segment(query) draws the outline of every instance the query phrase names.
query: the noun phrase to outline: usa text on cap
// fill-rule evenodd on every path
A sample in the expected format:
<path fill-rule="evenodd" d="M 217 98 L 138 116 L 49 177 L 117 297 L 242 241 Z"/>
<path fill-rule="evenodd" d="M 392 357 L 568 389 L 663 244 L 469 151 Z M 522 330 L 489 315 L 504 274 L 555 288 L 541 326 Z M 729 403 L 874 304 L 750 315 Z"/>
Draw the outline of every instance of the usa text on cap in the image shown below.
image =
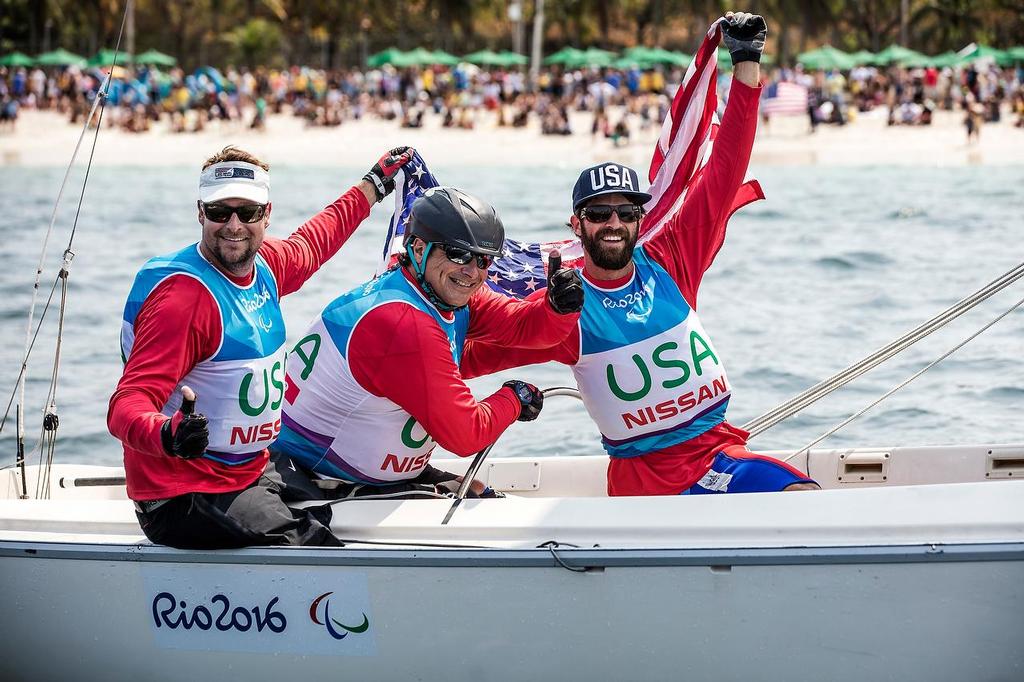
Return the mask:
<path fill-rule="evenodd" d="M 646 192 L 640 191 L 640 180 L 637 172 L 626 166 L 613 162 L 608 162 L 585 169 L 580 175 L 573 190 L 573 211 L 578 210 L 582 204 L 595 197 L 610 194 L 619 193 L 624 195 L 631 200 L 642 205 L 651 199 L 651 195 Z"/>

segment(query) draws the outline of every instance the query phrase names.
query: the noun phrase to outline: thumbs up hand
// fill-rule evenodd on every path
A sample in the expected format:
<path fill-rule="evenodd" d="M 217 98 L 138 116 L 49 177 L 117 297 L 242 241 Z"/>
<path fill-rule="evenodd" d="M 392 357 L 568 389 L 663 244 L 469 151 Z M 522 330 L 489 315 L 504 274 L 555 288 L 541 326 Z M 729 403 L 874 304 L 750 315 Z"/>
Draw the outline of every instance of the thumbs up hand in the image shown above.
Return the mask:
<path fill-rule="evenodd" d="M 548 269 L 547 300 L 552 309 L 557 313 L 562 314 L 578 313 L 582 308 L 584 301 L 584 292 L 581 279 L 577 270 L 573 268 L 562 268 L 560 252 L 556 249 L 549 254 Z"/>
<path fill-rule="evenodd" d="M 194 413 L 196 397 L 194 391 L 186 386 L 182 386 L 181 391 L 183 399 L 181 407 L 175 415 L 164 422 L 161 428 L 161 438 L 164 450 L 170 455 L 186 459 L 193 459 L 199 457 L 205 452 L 209 442 L 208 419 L 203 415 Z"/>

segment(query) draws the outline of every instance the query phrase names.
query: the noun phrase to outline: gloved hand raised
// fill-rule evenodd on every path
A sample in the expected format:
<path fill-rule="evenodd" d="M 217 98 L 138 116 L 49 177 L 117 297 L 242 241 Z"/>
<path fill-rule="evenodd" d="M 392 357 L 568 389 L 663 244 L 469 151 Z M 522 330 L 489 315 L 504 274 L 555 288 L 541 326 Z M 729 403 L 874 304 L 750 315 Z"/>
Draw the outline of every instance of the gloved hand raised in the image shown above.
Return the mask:
<path fill-rule="evenodd" d="M 362 179 L 370 183 L 374 188 L 378 203 L 385 197 L 395 189 L 394 177 L 400 168 L 410 160 L 415 150 L 407 145 L 395 148 L 384 154 Z"/>
<path fill-rule="evenodd" d="M 181 407 L 175 415 L 164 422 L 161 428 L 161 438 L 163 447 L 167 454 L 185 459 L 193 459 L 199 457 L 205 452 L 209 442 L 208 420 L 203 414 L 194 414 L 196 395 L 189 387 L 183 386 L 181 390 L 183 398 Z"/>
<path fill-rule="evenodd" d="M 764 49 L 767 32 L 767 26 L 763 16 L 742 12 L 736 13 L 728 12 L 725 20 L 722 24 L 723 40 L 730 53 L 733 65 L 746 61 L 759 62 Z"/>
<path fill-rule="evenodd" d="M 584 298 L 584 292 L 581 279 L 577 270 L 573 268 L 561 269 L 561 258 L 559 250 L 553 250 L 549 255 L 548 267 L 547 300 L 552 309 L 558 314 L 567 314 L 579 312 L 583 308 Z"/>
<path fill-rule="evenodd" d="M 531 421 L 537 418 L 543 406 L 543 395 L 537 387 L 531 384 L 522 381 L 514 380 L 504 382 L 503 386 L 511 389 L 516 396 L 520 403 L 520 414 L 517 421 Z"/>

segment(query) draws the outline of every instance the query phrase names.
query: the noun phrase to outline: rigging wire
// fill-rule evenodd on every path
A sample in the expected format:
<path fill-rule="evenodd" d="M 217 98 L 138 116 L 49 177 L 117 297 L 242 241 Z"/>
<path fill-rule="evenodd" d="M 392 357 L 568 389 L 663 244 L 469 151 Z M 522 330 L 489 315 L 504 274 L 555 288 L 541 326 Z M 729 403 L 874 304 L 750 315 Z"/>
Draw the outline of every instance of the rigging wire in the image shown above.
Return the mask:
<path fill-rule="evenodd" d="M 53 366 L 40 437 L 40 469 L 42 473 L 37 479 L 36 499 L 49 499 L 51 482 L 50 477 L 54 458 L 59 420 L 56 404 L 56 397 L 62 346 L 62 339 L 68 291 L 67 282 L 70 251 L 66 251 L 64 264 L 60 272 L 62 287 Z M 43 456 L 44 450 L 46 455 L 44 461 Z"/>
<path fill-rule="evenodd" d="M 89 115 L 86 119 L 61 184 L 44 240 L 34 282 L 26 330 L 26 347 L 15 390 L 18 395 L 17 461 L 22 470 L 22 496 L 27 495 L 24 471 L 24 423 L 25 383 L 28 361 L 40 328 L 33 334 L 33 322 L 39 287 L 49 240 L 54 227 L 59 206 L 72 169 L 89 126 L 98 111 L 92 143 L 68 244 L 63 255 L 63 265 L 55 280 L 54 289 L 59 280 L 66 292 L 69 265 L 74 256 L 72 247 L 78 224 L 105 109 L 119 54 L 128 14 L 134 0 L 126 0 L 125 6 L 112 58 L 110 71 L 97 94 Z M 53 441 L 47 444 L 48 458 L 51 462 L 56 438 L 56 420 L 55 405 L 51 402 L 54 412 L 48 407 L 44 414 L 44 433 L 36 447 L 40 447 L 45 439 Z M 50 397 L 55 397 L 59 366 L 60 337 L 58 335 L 57 354 L 51 379 Z M 53 289 L 40 316 L 40 326 L 52 299 Z M 60 325 L 62 331 L 66 296 L 62 294 Z M 48 430 L 53 433 L 47 439 Z M 47 429 L 48 420 L 52 428 Z"/>
<path fill-rule="evenodd" d="M 21 367 L 22 374 L 26 371 L 28 357 L 38 337 L 46 312 L 49 308 L 50 303 L 56 290 L 57 284 L 61 281 L 59 277 L 54 280 L 45 306 L 37 324 L 35 332 L 33 335 Z M 16 382 L 3 417 L 0 421 L 0 433 L 1 433 L 9 415 L 11 408 L 18 393 L 18 382 Z M 19 382 L 21 377 L 19 374 Z"/>
<path fill-rule="evenodd" d="M 809 452 L 810 448 L 821 442 L 860 417 L 868 411 L 916 379 L 930 369 L 941 362 L 1024 304 L 1024 297 L 1012 306 L 965 339 L 948 350 L 937 358 L 891 389 L 838 424 L 787 457 L 783 461 L 789 461 L 801 454 Z"/>
<path fill-rule="evenodd" d="M 1022 263 L 921 325 L 856 363 L 846 368 L 745 424 L 741 428 L 749 432 L 751 439 L 801 411 L 805 408 L 918 342 L 1018 280 L 1024 277 L 1024 263 Z"/>

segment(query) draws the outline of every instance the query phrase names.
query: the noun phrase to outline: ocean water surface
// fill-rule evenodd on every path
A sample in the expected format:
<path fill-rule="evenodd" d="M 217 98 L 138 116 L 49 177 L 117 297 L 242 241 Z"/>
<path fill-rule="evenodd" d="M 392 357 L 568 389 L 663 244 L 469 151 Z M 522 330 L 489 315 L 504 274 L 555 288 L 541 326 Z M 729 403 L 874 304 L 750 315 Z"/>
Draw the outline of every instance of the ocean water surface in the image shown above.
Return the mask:
<path fill-rule="evenodd" d="M 875 168 L 755 167 L 751 172 L 762 184 L 768 199 L 745 208 L 733 217 L 726 242 L 703 284 L 697 306 L 734 386 L 729 419 L 738 426 L 879 348 L 1024 261 L 1024 166 L 1007 168 Z M 195 202 L 198 167 L 157 169 L 93 168 L 75 234 L 56 401 L 60 417 L 57 460 L 115 465 L 121 461 L 120 445 L 105 430 L 106 403 L 122 371 L 118 341 L 122 308 L 136 270 L 148 258 L 199 239 Z M 1024 307 L 827 441 L 821 447 L 1024 442 Z M 0 168 L 0 241 L 0 410 L 11 396 L 25 344 L 25 322 L 40 251 L 64 169 Z M 751 446 L 760 450 L 798 448 L 897 384 L 1024 297 L 1024 283 L 1019 282 L 923 342 L 754 440 Z M 576 171 L 571 167 L 461 168 L 437 164 L 433 170 L 442 181 L 465 189 L 497 205 L 509 235 L 525 241 L 563 238 Z M 382 247 L 390 203 L 380 204 L 341 251 L 299 292 L 283 300 L 290 344 L 299 339 L 315 314 L 333 298 L 372 276 Z M 577 400 L 552 398 L 537 422 L 515 425 L 499 440 L 496 455 L 600 454 L 597 432 Z M 362 167 L 279 167 L 272 169 L 272 235 L 285 236 L 362 176 Z M 27 449 L 36 447 L 53 358 L 58 298 L 54 299 L 32 354 L 27 391 Z M 44 265 L 37 319 L 51 287 L 71 231 L 83 170 L 73 172 Z M 511 370 L 470 382 L 480 399 L 512 377 L 544 386 L 573 385 L 569 368 L 553 364 Z M 13 410 L 0 436 L 0 467 L 15 461 Z"/>

